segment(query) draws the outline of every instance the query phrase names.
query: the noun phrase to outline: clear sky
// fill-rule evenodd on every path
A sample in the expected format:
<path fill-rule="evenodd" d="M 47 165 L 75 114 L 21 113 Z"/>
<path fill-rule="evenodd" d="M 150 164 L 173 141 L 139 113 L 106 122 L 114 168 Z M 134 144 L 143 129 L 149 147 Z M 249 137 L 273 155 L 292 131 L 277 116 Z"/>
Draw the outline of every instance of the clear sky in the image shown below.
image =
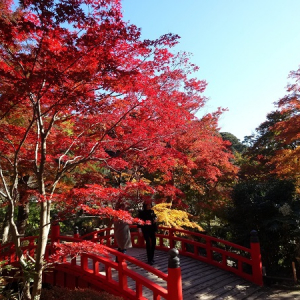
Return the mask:
<path fill-rule="evenodd" d="M 154 39 L 166 33 L 178 34 L 181 38 L 180 43 L 174 50 L 179 51 L 186 51 L 192 53 L 192 62 L 199 66 L 201 70 L 195 75 L 200 79 L 204 79 L 208 82 L 208 86 L 204 94 L 209 100 L 203 112 L 212 112 L 218 107 L 228 108 L 229 111 L 224 113 L 220 120 L 221 131 L 231 132 L 241 140 L 246 136 L 252 134 L 256 128 L 265 120 L 268 113 L 275 109 L 274 102 L 278 100 L 285 95 L 289 72 L 297 69 L 300 64 L 300 0 L 122 0 L 124 18 L 142 29 L 142 38 Z"/>

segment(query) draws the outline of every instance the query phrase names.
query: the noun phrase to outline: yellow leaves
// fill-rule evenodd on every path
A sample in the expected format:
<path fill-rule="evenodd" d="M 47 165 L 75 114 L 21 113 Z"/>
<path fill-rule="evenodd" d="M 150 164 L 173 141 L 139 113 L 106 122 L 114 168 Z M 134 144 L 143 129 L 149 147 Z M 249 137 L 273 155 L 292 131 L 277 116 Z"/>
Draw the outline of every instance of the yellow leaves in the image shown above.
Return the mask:
<path fill-rule="evenodd" d="M 66 122 L 65 120 L 63 124 L 60 124 L 60 128 L 66 135 L 71 136 L 74 134 L 74 121 L 72 120 L 67 120 Z"/>
<path fill-rule="evenodd" d="M 166 227 L 181 229 L 195 229 L 199 231 L 204 231 L 202 227 L 201 227 L 196 223 L 191 221 L 191 219 L 195 217 L 194 216 L 184 211 L 171 208 L 172 203 L 162 203 L 154 206 L 153 209 L 158 218 L 157 221 L 159 223 Z"/>
<path fill-rule="evenodd" d="M 286 179 L 291 179 L 295 180 L 296 188 L 298 194 L 300 190 L 300 176 L 299 178 L 300 170 L 300 147 L 298 147 L 294 149 L 286 149 L 278 150 L 275 154 L 271 159 L 271 163 L 275 166 L 274 167 L 273 173 L 277 173 L 276 174 L 279 178 Z"/>
<path fill-rule="evenodd" d="M 133 178 L 131 182 L 134 183 L 139 183 L 141 181 L 146 184 L 149 185 L 151 184 L 151 180 L 148 179 L 144 177 L 142 177 L 142 178 L 138 180 L 134 178 Z"/>
<path fill-rule="evenodd" d="M 297 177 L 300 171 L 300 163 L 299 156 L 300 148 L 295 148 L 297 149 L 286 149 L 278 151 L 276 153 L 272 159 L 272 162 L 275 166 L 275 171 L 279 176 L 284 177 L 292 177 L 296 176 Z"/>

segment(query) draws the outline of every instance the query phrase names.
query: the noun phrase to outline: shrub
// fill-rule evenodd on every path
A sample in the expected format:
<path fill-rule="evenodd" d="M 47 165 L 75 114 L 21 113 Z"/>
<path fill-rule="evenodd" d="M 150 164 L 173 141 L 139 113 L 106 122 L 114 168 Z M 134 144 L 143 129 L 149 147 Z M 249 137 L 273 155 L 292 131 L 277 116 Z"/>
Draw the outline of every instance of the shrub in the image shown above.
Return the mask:
<path fill-rule="evenodd" d="M 106 292 L 100 292 L 90 289 L 82 289 L 70 290 L 65 288 L 57 287 L 50 287 L 52 288 L 42 290 L 41 299 L 42 300 L 123 300 L 123 298 L 115 296 Z"/>

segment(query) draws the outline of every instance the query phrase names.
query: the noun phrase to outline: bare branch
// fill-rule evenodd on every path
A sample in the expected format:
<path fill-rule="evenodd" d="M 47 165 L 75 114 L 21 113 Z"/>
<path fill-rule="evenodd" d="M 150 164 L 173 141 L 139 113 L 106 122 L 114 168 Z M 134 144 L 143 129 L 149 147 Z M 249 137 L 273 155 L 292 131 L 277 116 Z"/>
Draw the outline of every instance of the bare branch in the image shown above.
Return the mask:
<path fill-rule="evenodd" d="M 1 193 L 4 197 L 5 195 L 5 198 L 9 199 L 9 200 L 12 204 L 13 200 L 12 197 L 9 191 L 9 189 L 4 176 L 2 167 L 0 164 L 0 177 L 4 187 L 6 194 L 6 196 L 2 191 Z"/>

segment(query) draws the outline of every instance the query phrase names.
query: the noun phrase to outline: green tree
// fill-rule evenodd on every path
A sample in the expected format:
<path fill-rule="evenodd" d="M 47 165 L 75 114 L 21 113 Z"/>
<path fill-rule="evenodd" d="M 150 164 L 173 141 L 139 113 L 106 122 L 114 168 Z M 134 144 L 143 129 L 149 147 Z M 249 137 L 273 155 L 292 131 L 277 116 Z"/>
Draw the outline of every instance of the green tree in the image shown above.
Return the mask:
<path fill-rule="evenodd" d="M 233 153 L 243 153 L 246 149 L 247 148 L 236 136 L 231 133 L 227 132 L 220 132 L 221 136 L 222 136 L 223 140 L 228 141 L 231 143 L 231 149 Z"/>
<path fill-rule="evenodd" d="M 263 182 L 255 180 L 242 182 L 236 185 L 232 195 L 233 205 L 224 210 L 219 216 L 222 220 L 226 220 L 227 224 L 224 228 L 223 234 L 234 242 L 249 247 L 249 235 L 252 230 L 257 230 L 261 244 L 262 260 L 263 264 L 266 268 L 268 275 L 279 275 L 280 273 L 289 271 L 291 264 L 299 254 L 297 245 L 299 244 L 299 230 L 300 202 L 297 196 L 294 183 L 290 181 L 280 180 L 275 179 Z"/>
<path fill-rule="evenodd" d="M 278 132 L 274 128 L 277 124 L 288 118 L 288 114 L 283 114 L 278 111 L 273 111 L 267 115 L 266 120 L 258 127 L 256 129 L 254 134 L 250 136 L 246 136 L 243 143 L 247 145 L 246 151 L 244 152 L 240 161 L 240 172 L 239 174 L 241 179 L 254 179 L 267 180 L 270 178 L 275 178 L 276 176 L 273 172 L 274 168 L 274 164 L 272 164 L 272 158 L 276 153 L 277 151 L 282 149 L 286 146 L 277 138 Z"/>

